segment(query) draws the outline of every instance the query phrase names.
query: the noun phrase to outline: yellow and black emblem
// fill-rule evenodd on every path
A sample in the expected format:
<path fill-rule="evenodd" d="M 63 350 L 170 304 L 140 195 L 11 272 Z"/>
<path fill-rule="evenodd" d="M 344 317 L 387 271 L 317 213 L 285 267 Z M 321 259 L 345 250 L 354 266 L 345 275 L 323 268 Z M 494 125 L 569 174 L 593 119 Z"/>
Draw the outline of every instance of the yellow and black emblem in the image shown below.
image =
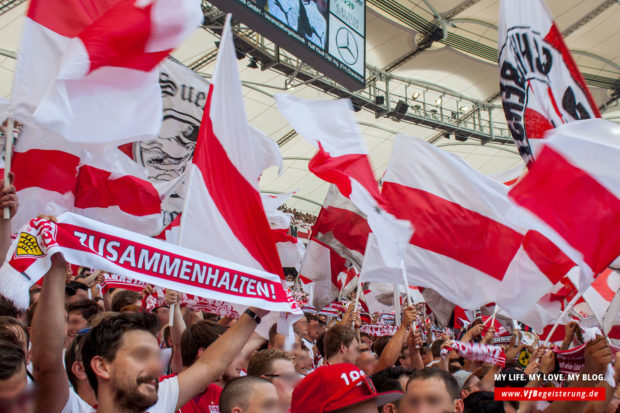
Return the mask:
<path fill-rule="evenodd" d="M 39 245 L 36 237 L 31 234 L 25 232 L 21 232 L 15 253 L 15 257 L 39 257 L 44 255 L 44 254 Z"/>

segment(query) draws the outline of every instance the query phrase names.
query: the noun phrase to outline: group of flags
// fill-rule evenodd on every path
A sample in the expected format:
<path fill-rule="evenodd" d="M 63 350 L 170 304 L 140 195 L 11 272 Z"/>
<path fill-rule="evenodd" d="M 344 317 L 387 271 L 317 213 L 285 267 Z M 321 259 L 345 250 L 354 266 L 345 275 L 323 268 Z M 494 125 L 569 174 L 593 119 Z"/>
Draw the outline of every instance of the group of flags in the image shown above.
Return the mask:
<path fill-rule="evenodd" d="M 613 170 L 620 151 L 619 127 L 602 119 L 578 70 L 542 0 L 501 1 L 499 40 L 500 90 L 508 124 L 529 171 L 508 186 L 480 174 L 460 159 L 420 140 L 397 135 L 390 162 L 379 186 L 349 100 L 309 101 L 289 95 L 276 95 L 277 107 L 297 132 L 319 150 L 309 163 L 309 170 L 331 185 L 305 251 L 301 241 L 289 234 L 290 217 L 278 210 L 290 195 L 262 195 L 257 188 L 262 172 L 271 165 L 281 166 L 282 158 L 275 142 L 247 124 L 230 19 L 226 19 L 212 80 L 204 97 L 204 109 L 198 133 L 187 132 L 194 152 L 177 176 L 183 183 L 182 212 L 168 222 L 162 219 L 162 205 L 178 183 L 159 184 L 118 145 L 156 136 L 162 123 L 162 101 L 158 65 L 202 22 L 198 0 L 99 0 L 94 2 L 78 0 L 56 7 L 59 0 L 31 0 L 24 28 L 8 115 L 24 125 L 11 159 L 21 203 L 16 226 L 41 213 L 56 215 L 69 211 L 283 277 L 282 266 L 295 267 L 313 286 L 314 305 L 319 309 L 370 281 L 371 291 L 360 298 L 369 304 L 381 301 L 372 295 L 372 286 L 384 283 L 406 286 L 406 296 L 420 302 L 427 288 L 460 307 L 471 309 L 494 303 L 506 314 L 541 330 L 564 310 L 554 299 L 562 285 L 571 285 L 590 304 L 594 317 L 614 328 L 607 309 L 620 305 L 592 283 L 620 254 L 620 176 Z M 41 60 L 49 70 L 40 70 Z"/>

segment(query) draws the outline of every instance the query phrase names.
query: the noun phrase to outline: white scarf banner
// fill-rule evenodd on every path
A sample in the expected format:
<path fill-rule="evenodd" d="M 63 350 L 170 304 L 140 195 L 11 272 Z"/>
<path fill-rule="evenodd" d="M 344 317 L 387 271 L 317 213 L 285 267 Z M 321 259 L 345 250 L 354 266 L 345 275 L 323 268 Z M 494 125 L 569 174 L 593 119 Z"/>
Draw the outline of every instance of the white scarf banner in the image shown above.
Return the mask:
<path fill-rule="evenodd" d="M 238 264 L 109 225 L 70 213 L 64 213 L 58 217 L 57 223 L 44 219 L 34 219 L 24 226 L 7 254 L 7 260 L 0 269 L 0 294 L 13 301 L 18 308 L 25 309 L 29 302 L 28 288 L 43 277 L 51 267 L 51 256 L 60 252 L 68 262 L 126 276 L 133 279 L 201 297 L 281 312 L 301 314 L 301 311 L 292 298 L 287 296 L 277 275 Z M 218 234 L 205 234 L 206 238 Z"/>
<path fill-rule="evenodd" d="M 467 342 L 453 341 L 451 345 L 441 350 L 441 356 L 444 357 L 451 351 L 456 351 L 460 357 L 474 361 L 480 361 L 504 367 L 506 362 L 506 357 L 503 349 L 499 346 L 488 345 L 472 342 Z"/>

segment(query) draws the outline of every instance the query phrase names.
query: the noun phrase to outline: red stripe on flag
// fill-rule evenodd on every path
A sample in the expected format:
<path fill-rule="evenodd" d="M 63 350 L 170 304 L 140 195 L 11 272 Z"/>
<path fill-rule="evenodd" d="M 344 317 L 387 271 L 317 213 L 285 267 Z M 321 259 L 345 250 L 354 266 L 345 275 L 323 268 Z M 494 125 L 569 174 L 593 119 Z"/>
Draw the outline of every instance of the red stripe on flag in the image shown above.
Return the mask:
<path fill-rule="evenodd" d="M 287 242 L 296 243 L 298 242 L 297 238 L 293 237 L 293 236 L 288 234 L 288 229 L 272 229 L 271 232 L 272 239 L 274 243 L 283 242 Z"/>
<path fill-rule="evenodd" d="M 47 190 L 54 191 L 62 194 L 73 191 L 76 186 L 77 174 L 77 170 L 80 160 L 77 156 L 61 151 L 50 150 L 33 149 L 25 152 L 14 152 L 12 160 L 12 166 L 11 168 L 15 175 L 15 186 L 18 191 L 26 188 L 37 187 Z"/>
<path fill-rule="evenodd" d="M 132 3 L 134 1 L 121 0 L 31 0 L 27 14 L 28 17 L 37 23 L 65 37 L 74 37 L 80 34 L 84 28 L 91 24 L 115 4 L 121 1 Z"/>
<path fill-rule="evenodd" d="M 82 165 L 79 170 L 77 181 L 77 187 L 75 191 L 75 206 L 79 208 L 87 208 L 96 207 L 105 208 L 113 206 L 117 206 L 123 211 L 132 215 L 141 216 L 156 214 L 161 211 L 161 203 L 158 193 L 150 182 L 128 175 L 115 179 L 110 179 L 111 172 L 87 165 Z"/>
<path fill-rule="evenodd" d="M 560 32 L 554 22 L 551 27 L 545 38 L 545 40 L 562 54 L 563 60 L 575 82 L 580 86 L 588 100 L 591 109 L 596 117 L 601 117 L 598 107 L 591 94 L 581 73 L 572 57 L 569 50 L 566 45 Z"/>
<path fill-rule="evenodd" d="M 380 196 L 377 183 L 373 175 L 371 167 L 368 158 L 367 154 L 353 154 L 336 157 L 332 157 L 324 150 L 319 141 L 319 152 L 308 162 L 308 169 L 318 177 L 327 182 L 334 183 L 345 197 L 349 198 L 352 190 L 350 179 L 354 179 L 362 185 L 370 194 L 375 200 L 380 200 Z"/>
<path fill-rule="evenodd" d="M 525 177 L 508 193 L 517 203 L 531 211 L 553 228 L 572 246 L 583 254 L 585 262 L 597 273 L 603 271 L 620 253 L 620 211 L 620 200 L 586 172 L 570 164 L 566 159 L 549 147 L 545 146 Z"/>
<path fill-rule="evenodd" d="M 382 192 L 385 201 L 397 207 L 393 211 L 397 218 L 409 220 L 415 229 L 410 243 L 414 245 L 451 258 L 476 269 L 498 280 L 502 280 L 523 239 L 523 235 L 499 222 L 428 192 L 391 182 L 384 182 Z"/>
<path fill-rule="evenodd" d="M 349 210 L 330 206 L 321 210 L 313 229 L 313 239 L 320 233 L 326 234 L 331 232 L 335 239 L 351 250 L 364 254 L 368 238 L 368 235 L 371 231 L 366 219 L 357 213 Z"/>
<path fill-rule="evenodd" d="M 265 240 L 270 240 L 271 229 L 265 215 L 259 192 L 244 178 L 231 161 L 213 129 L 213 122 L 210 116 L 214 85 L 211 83 L 194 156 L 194 162 L 200 170 L 208 191 L 218 210 L 236 237 L 265 270 L 284 278 L 283 272 L 275 244 Z"/>
<path fill-rule="evenodd" d="M 152 30 L 151 17 L 152 4 L 142 8 L 135 6 L 135 1 L 121 1 L 109 10 L 93 24 L 87 27 L 79 36 L 88 52 L 90 63 L 90 72 L 105 66 L 130 68 L 147 72 L 155 67 L 169 54 L 169 50 L 151 53 L 146 53 L 145 50 Z"/>
<path fill-rule="evenodd" d="M 545 274 L 552 284 L 558 283 L 568 271 L 576 265 L 571 259 L 567 256 L 554 244 L 547 238 L 537 231 L 530 230 L 526 233 L 523 242 L 524 250 L 541 271 Z"/>

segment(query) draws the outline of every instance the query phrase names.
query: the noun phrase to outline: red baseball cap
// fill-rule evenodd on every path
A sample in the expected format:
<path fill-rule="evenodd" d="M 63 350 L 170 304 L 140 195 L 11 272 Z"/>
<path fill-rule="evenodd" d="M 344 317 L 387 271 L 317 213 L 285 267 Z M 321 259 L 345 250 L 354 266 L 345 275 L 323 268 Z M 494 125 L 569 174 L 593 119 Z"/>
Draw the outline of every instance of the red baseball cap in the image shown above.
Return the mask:
<path fill-rule="evenodd" d="M 334 411 L 359 404 L 376 398 L 378 407 L 402 398 L 402 391 L 393 391 L 382 393 L 377 392 L 371 380 L 355 365 L 346 363 L 319 367 L 300 381 L 292 394 L 291 413 L 321 413 Z"/>

